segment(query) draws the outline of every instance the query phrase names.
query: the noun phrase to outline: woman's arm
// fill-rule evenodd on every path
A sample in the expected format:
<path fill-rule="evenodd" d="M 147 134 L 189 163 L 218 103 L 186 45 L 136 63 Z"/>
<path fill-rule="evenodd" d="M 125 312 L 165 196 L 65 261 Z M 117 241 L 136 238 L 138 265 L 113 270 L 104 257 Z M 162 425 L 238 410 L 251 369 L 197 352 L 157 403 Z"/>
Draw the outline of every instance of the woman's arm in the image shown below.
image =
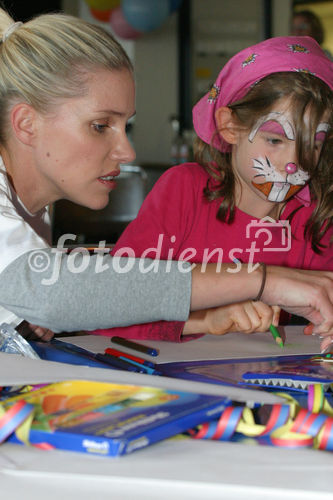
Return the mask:
<path fill-rule="evenodd" d="M 291 313 L 302 316 L 314 324 L 314 333 L 322 335 L 333 335 L 333 272 L 300 270 L 275 266 L 267 266 L 267 272 L 266 281 L 261 300 L 269 305 L 277 305 Z M 192 272 L 193 280 L 192 285 L 191 310 L 205 309 L 211 307 L 217 307 L 222 304 L 251 299 L 253 300 L 257 295 L 262 283 L 262 265 L 248 274 L 247 265 L 238 266 L 238 272 L 230 273 L 228 265 L 222 265 L 221 272 L 216 272 L 216 266 L 209 264 L 205 272 L 201 272 L 201 266 L 196 266 Z"/>

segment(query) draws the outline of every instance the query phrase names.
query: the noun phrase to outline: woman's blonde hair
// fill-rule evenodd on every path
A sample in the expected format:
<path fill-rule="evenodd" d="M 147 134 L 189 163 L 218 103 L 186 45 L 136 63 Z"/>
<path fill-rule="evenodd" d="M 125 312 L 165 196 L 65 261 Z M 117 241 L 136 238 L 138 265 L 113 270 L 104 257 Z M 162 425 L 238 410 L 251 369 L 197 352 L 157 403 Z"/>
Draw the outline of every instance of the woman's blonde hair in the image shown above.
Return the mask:
<path fill-rule="evenodd" d="M 126 69 L 132 73 L 133 69 L 131 62 L 123 49 L 110 33 L 98 26 L 75 17 L 59 13 L 45 14 L 36 17 L 23 24 L 13 26 L 14 21 L 4 10 L 0 8 L 0 144 L 6 141 L 7 119 L 10 107 L 16 101 L 23 101 L 28 103 L 41 113 L 46 112 L 55 104 L 56 100 L 84 95 L 86 91 L 87 74 L 97 68 L 104 68 L 110 70 L 119 70 Z"/>
<path fill-rule="evenodd" d="M 249 92 L 243 98 L 228 106 L 242 129 L 250 131 L 260 116 L 274 109 L 274 103 L 283 98 L 288 98 L 296 130 L 296 151 L 298 158 L 298 162 L 310 176 L 309 185 L 312 199 L 317 201 L 316 207 L 305 227 L 305 237 L 310 239 L 314 250 L 319 253 L 322 236 L 333 223 L 333 94 L 331 90 L 322 80 L 307 72 L 278 72 L 267 76 L 255 84 Z M 228 223 L 232 223 L 235 212 L 235 185 L 236 181 L 231 162 L 231 153 L 221 153 L 211 145 L 204 143 L 201 139 L 197 138 L 194 145 L 195 160 L 203 166 L 210 175 L 210 179 L 204 191 L 205 197 L 209 200 L 221 199 L 221 203 L 216 217 Z M 315 132 L 324 115 L 330 127 L 325 140 L 318 163 L 314 162 L 315 154 Z M 306 111 L 310 111 L 310 139 L 308 129 L 303 120 Z"/>

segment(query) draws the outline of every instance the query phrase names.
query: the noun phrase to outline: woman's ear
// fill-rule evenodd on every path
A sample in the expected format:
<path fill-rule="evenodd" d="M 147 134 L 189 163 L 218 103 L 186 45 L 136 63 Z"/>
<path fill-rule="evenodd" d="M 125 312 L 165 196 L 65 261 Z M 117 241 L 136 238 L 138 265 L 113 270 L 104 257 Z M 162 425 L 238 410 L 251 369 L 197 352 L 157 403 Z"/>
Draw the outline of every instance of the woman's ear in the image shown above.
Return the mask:
<path fill-rule="evenodd" d="M 18 103 L 12 108 L 10 116 L 11 123 L 13 130 L 14 134 L 19 141 L 28 146 L 32 145 L 35 135 L 35 125 L 36 113 L 33 107 L 26 103 Z"/>
<path fill-rule="evenodd" d="M 217 126 L 217 129 L 220 135 L 227 143 L 232 144 L 236 144 L 238 136 L 237 131 L 238 131 L 232 110 L 226 106 L 222 106 L 217 110 L 215 114 L 215 118 Z"/>

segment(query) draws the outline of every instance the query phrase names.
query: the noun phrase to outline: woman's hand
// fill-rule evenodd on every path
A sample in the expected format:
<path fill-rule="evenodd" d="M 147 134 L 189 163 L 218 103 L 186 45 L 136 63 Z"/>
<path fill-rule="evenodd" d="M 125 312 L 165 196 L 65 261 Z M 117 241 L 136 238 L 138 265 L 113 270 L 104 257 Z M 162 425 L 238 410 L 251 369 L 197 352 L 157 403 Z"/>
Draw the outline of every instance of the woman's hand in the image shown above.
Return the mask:
<path fill-rule="evenodd" d="M 266 332 L 271 324 L 278 325 L 279 320 L 280 308 L 276 306 L 269 306 L 262 302 L 245 301 L 242 302 L 191 313 L 189 319 L 184 325 L 183 335 L 198 333 L 207 333 L 215 335 L 223 335 L 227 333 L 234 332 L 252 333 L 257 332 Z"/>
<path fill-rule="evenodd" d="M 50 341 L 54 337 L 54 332 L 44 327 L 40 327 L 40 326 L 29 323 L 26 321 L 22 321 L 15 329 L 27 340 L 42 340 L 46 342 Z"/>
<path fill-rule="evenodd" d="M 333 332 L 332 330 L 330 334 L 329 332 L 323 336 L 319 336 L 322 340 L 320 345 L 321 351 L 322 353 L 328 351 L 333 351 Z M 305 335 L 316 335 L 313 333 L 314 327 L 313 323 L 309 323 L 304 329 L 303 331 Z"/>
<path fill-rule="evenodd" d="M 35 325 L 34 325 L 30 323 L 28 325 L 31 331 L 40 339 L 46 342 L 50 341 L 53 337 L 54 336 L 54 332 L 49 329 Z"/>
<path fill-rule="evenodd" d="M 303 317 L 307 319 L 313 324 L 312 333 L 322 336 L 333 336 L 333 273 L 321 271 L 310 271 L 270 266 L 267 269 L 267 277 L 262 299 L 265 303 L 272 304 L 278 304 L 282 308 L 289 312 Z"/>

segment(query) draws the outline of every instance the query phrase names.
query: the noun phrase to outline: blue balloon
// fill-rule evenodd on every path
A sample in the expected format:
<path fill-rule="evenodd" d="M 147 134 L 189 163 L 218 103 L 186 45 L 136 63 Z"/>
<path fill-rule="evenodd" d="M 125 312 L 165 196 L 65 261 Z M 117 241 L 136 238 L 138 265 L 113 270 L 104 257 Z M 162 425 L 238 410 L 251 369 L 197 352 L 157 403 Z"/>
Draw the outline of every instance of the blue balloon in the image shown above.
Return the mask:
<path fill-rule="evenodd" d="M 179 9 L 181 5 L 183 0 L 169 0 L 169 12 L 171 13 Z"/>
<path fill-rule="evenodd" d="M 151 31 L 159 27 L 170 14 L 170 9 L 169 0 L 123 0 L 122 5 L 123 14 L 127 22 L 135 29 L 142 32 L 146 32 Z"/>

